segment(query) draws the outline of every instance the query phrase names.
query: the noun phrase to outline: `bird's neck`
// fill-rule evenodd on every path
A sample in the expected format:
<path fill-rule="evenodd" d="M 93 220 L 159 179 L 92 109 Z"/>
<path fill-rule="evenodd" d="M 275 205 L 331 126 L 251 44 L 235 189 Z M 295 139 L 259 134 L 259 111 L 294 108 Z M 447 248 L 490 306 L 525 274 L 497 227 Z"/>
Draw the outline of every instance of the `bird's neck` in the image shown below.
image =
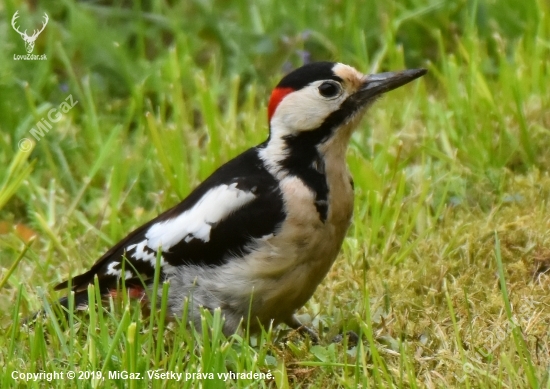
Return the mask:
<path fill-rule="evenodd" d="M 304 173 L 312 169 L 320 173 L 324 174 L 324 165 L 327 155 L 331 154 L 331 161 L 345 164 L 347 146 L 353 131 L 354 126 L 351 124 L 339 128 L 333 133 L 322 133 L 316 130 L 303 132 L 297 135 L 291 135 L 275 136 L 271 134 L 268 140 L 259 146 L 259 155 L 264 162 L 271 173 L 281 178 L 289 174 L 296 175 L 300 172 Z"/>

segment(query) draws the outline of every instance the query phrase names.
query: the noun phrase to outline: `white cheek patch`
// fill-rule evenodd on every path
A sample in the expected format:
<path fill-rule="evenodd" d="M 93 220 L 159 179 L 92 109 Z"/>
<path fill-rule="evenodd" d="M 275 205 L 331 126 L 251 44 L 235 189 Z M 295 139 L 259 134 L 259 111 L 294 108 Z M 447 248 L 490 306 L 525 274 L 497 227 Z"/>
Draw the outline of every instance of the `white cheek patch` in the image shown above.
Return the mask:
<path fill-rule="evenodd" d="M 313 130 L 319 127 L 331 113 L 339 109 L 342 102 L 346 99 L 348 95 L 345 91 L 339 97 L 332 99 L 327 99 L 322 97 L 319 93 L 318 88 L 325 81 L 316 81 L 305 87 L 289 94 L 280 102 L 271 120 L 271 131 L 279 137 L 285 135 L 303 131 Z"/>
<path fill-rule="evenodd" d="M 271 121 L 271 128 L 273 132 L 283 128 L 287 133 L 292 133 L 296 131 L 314 129 L 320 126 L 324 120 L 327 113 L 319 107 L 319 101 L 313 97 L 310 93 L 300 93 L 308 90 L 300 90 L 288 96 L 280 103 L 276 112 Z"/>
<path fill-rule="evenodd" d="M 204 242 L 209 242 L 212 227 L 240 208 L 254 200 L 256 196 L 253 193 L 236 188 L 237 184 L 235 183 L 230 185 L 221 185 L 210 190 L 190 209 L 184 212 L 175 218 L 157 223 L 151 226 L 145 235 L 147 241 L 141 242 L 157 252 L 160 249 L 165 252 L 183 240 L 187 243 L 193 239 L 198 239 Z M 151 260 L 149 256 L 143 255 L 143 260 Z M 140 251 L 145 254 L 145 251 Z"/>

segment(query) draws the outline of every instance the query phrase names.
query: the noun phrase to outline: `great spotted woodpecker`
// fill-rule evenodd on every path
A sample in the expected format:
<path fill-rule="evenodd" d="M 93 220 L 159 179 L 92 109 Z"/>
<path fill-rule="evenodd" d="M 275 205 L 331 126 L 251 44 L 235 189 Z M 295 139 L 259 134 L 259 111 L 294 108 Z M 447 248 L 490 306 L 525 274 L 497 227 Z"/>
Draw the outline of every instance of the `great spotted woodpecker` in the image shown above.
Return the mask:
<path fill-rule="evenodd" d="M 159 254 L 161 280 L 169 282 L 168 307 L 171 316 L 180 317 L 188 298 L 188 316 L 200 330 L 200 306 L 212 311 L 219 306 L 225 318 L 224 334 L 234 333 L 243 319 L 249 321 L 252 332 L 271 324 L 285 323 L 293 328 L 303 328 L 293 313 L 308 301 L 335 261 L 349 226 L 353 210 L 353 182 L 346 163 L 346 150 L 351 136 L 368 106 L 382 94 L 405 84 L 425 74 L 426 69 L 418 69 L 367 75 L 341 63 L 317 62 L 301 67 L 284 77 L 273 91 L 268 105 L 269 137 L 265 142 L 244 152 L 219 168 L 180 203 L 132 232 L 108 251 L 86 272 L 58 285 L 55 289 L 63 289 L 71 285 L 77 305 L 85 305 L 87 301 L 87 287 L 97 275 L 102 295 L 115 295 L 122 281 L 131 296 L 144 298 L 150 291 Z M 65 297 L 60 303 L 68 304 Z"/>

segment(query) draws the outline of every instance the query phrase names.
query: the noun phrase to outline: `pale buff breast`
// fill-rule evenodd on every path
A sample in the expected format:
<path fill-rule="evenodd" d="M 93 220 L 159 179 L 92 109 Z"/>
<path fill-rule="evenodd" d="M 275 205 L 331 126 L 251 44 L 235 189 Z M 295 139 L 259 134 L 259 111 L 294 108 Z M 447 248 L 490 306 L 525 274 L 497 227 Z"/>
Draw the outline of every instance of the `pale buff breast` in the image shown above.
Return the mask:
<path fill-rule="evenodd" d="M 314 204 L 314 194 L 302 181 L 295 177 L 287 177 L 281 181 L 281 188 L 284 195 L 287 217 L 278 234 L 266 240 L 266 244 L 270 246 L 269 255 L 259 255 L 254 258 L 254 273 L 264 281 L 255 284 L 258 305 L 256 315 L 262 319 L 276 318 L 283 320 L 293 314 L 295 310 L 303 306 L 313 294 L 319 284 L 324 278 L 337 257 L 349 226 L 353 210 L 353 190 L 350 177 L 345 164 L 335 165 L 327 161 L 327 181 L 329 185 L 328 210 L 327 220 L 323 223 L 320 219 Z"/>

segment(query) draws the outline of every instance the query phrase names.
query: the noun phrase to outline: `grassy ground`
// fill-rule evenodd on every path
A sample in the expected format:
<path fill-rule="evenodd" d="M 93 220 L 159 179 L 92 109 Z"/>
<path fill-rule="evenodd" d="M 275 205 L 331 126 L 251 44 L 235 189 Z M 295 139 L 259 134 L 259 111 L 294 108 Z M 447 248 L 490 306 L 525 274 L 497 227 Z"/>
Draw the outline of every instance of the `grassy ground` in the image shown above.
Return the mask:
<path fill-rule="evenodd" d="M 550 281 L 549 156 L 550 142 L 550 6 L 545 0 L 455 1 L 409 0 L 397 2 L 295 1 L 122 1 L 42 2 L 7 0 L 0 5 L 0 361 L 0 387 L 292 387 L 423 387 L 528 388 L 550 387 Z M 300 315 L 321 333 L 321 345 L 313 345 L 280 328 L 256 338 L 222 337 L 218 312 L 204 320 L 214 331 L 198 335 L 182 325 L 166 324 L 156 315 L 142 317 L 138 307 L 124 303 L 69 318 L 69 329 L 51 315 L 28 330 L 20 321 L 58 296 L 51 287 L 71 273 L 82 271 L 126 233 L 179 201 L 218 165 L 266 138 L 266 102 L 270 90 L 285 71 L 307 60 L 339 60 L 367 72 L 426 66 L 430 75 L 390 94 L 375 105 L 352 141 L 348 159 L 356 184 L 355 219 L 335 266 Z M 22 29 L 39 27 L 44 10 L 50 16 L 48 25 L 37 40 L 34 54 L 47 54 L 47 61 L 15 61 L 12 56 L 25 53 L 23 41 L 9 24 L 17 9 Z M 48 131 L 30 133 L 52 108 L 63 113 Z M 357 345 L 330 342 L 336 335 L 353 329 L 361 338 Z M 54 380 L 25 381 L 18 373 L 63 373 Z M 110 372 L 140 372 L 142 380 L 127 380 L 123 375 L 108 377 Z M 166 372 L 183 373 L 182 382 L 148 374 Z M 216 377 L 228 372 L 265 374 L 257 377 Z M 77 102 L 71 110 L 61 105 L 70 95 Z M 192 373 L 213 373 L 215 377 L 198 377 Z"/>

